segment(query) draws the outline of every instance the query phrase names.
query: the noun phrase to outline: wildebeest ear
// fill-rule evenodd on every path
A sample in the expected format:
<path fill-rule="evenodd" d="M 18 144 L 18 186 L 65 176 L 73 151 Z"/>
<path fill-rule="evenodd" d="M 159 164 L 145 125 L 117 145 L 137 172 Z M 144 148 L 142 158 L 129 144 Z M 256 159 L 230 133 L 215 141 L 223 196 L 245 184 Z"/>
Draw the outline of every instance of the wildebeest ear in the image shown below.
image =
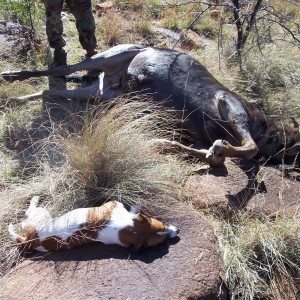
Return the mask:
<path fill-rule="evenodd" d="M 137 214 L 133 217 L 133 221 L 134 220 L 140 223 L 145 223 L 149 221 L 148 217 L 147 217 L 144 215 L 139 213 Z"/>
<path fill-rule="evenodd" d="M 292 120 L 294 128 L 299 130 L 299 125 L 295 118 L 293 117 L 292 116 Z"/>
<path fill-rule="evenodd" d="M 287 155 L 294 156 L 296 156 L 299 151 L 300 153 L 300 142 L 297 143 L 291 147 L 287 149 L 285 150 L 287 151 L 285 151 Z"/>

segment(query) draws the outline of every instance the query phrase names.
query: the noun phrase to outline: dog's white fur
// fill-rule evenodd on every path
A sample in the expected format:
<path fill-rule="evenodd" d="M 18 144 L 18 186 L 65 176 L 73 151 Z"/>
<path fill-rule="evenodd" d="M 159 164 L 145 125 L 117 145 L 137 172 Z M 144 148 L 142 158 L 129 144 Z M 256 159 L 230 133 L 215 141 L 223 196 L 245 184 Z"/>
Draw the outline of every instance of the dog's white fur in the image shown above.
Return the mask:
<path fill-rule="evenodd" d="M 133 219 L 135 215 L 135 214 L 132 213 L 127 211 L 124 207 L 122 203 L 118 202 L 117 201 L 117 205 L 114 209 L 112 213 L 111 218 L 108 225 L 102 230 L 98 232 L 97 240 L 105 244 L 118 244 L 124 246 L 120 240 L 119 237 L 118 233 L 120 229 L 126 228 L 128 226 L 133 226 Z"/>

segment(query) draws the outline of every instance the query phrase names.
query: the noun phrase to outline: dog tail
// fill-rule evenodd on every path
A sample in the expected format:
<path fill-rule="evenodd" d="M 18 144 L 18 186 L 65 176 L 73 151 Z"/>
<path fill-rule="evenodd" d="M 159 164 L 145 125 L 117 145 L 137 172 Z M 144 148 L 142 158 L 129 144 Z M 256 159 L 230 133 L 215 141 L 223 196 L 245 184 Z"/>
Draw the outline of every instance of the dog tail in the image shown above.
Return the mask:
<path fill-rule="evenodd" d="M 13 241 L 14 241 L 18 243 L 24 243 L 26 240 L 27 239 L 19 235 L 15 232 L 14 227 L 12 223 L 10 223 L 8 227 L 8 230 L 11 237 Z"/>

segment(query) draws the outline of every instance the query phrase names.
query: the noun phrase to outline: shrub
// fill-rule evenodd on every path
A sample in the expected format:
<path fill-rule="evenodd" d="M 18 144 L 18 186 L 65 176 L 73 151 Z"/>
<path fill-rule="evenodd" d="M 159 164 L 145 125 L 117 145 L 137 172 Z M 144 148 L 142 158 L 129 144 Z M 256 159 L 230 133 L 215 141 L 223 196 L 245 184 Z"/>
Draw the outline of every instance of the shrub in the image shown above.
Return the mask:
<path fill-rule="evenodd" d="M 0 7 L 2 8 L 1 13 L 6 20 L 8 18 L 16 20 L 22 23 L 23 25 L 31 27 L 31 29 L 35 29 L 40 19 L 43 12 L 42 4 L 38 1 L 30 0 L 17 1 L 11 0 L 0 0 Z"/>

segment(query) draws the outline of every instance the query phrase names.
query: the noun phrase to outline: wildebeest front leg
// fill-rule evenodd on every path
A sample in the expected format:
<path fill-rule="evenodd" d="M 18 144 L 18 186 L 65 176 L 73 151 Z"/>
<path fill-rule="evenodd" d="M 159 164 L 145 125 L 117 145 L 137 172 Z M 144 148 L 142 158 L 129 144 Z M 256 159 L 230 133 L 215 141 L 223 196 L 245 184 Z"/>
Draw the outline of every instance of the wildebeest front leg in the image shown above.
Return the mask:
<path fill-rule="evenodd" d="M 204 162 L 208 164 L 212 167 L 223 165 L 225 160 L 225 157 L 220 156 L 216 156 L 208 158 L 207 159 L 208 150 L 206 149 L 196 149 L 182 144 L 176 141 L 172 141 L 165 139 L 155 139 L 154 141 L 155 145 L 159 148 L 161 152 L 165 153 L 180 154 L 191 156 Z"/>
<path fill-rule="evenodd" d="M 219 156 L 230 157 L 244 157 L 250 159 L 254 157 L 258 152 L 258 149 L 256 144 L 252 138 L 249 129 L 249 118 L 247 113 L 241 102 L 233 95 L 229 93 L 225 92 L 218 92 L 216 95 L 218 102 L 218 108 L 221 116 L 223 120 L 227 121 L 229 126 L 233 133 L 233 136 L 236 140 L 241 146 L 235 146 L 231 145 L 228 141 L 224 140 L 216 140 L 210 148 L 205 158 L 210 158 Z"/>
<path fill-rule="evenodd" d="M 90 58 L 83 61 L 79 63 L 73 65 L 69 65 L 61 66 L 54 68 L 46 70 L 38 71 L 6 71 L 1 73 L 2 77 L 7 81 L 12 82 L 17 80 L 21 81 L 32 77 L 36 77 L 49 76 L 54 77 L 67 75 L 78 71 L 82 71 L 87 70 L 87 71 L 94 70 L 102 71 L 109 75 L 116 73 L 120 70 L 132 59 L 139 53 L 145 49 L 145 47 L 137 45 L 119 45 L 101 53 L 95 55 Z"/>

